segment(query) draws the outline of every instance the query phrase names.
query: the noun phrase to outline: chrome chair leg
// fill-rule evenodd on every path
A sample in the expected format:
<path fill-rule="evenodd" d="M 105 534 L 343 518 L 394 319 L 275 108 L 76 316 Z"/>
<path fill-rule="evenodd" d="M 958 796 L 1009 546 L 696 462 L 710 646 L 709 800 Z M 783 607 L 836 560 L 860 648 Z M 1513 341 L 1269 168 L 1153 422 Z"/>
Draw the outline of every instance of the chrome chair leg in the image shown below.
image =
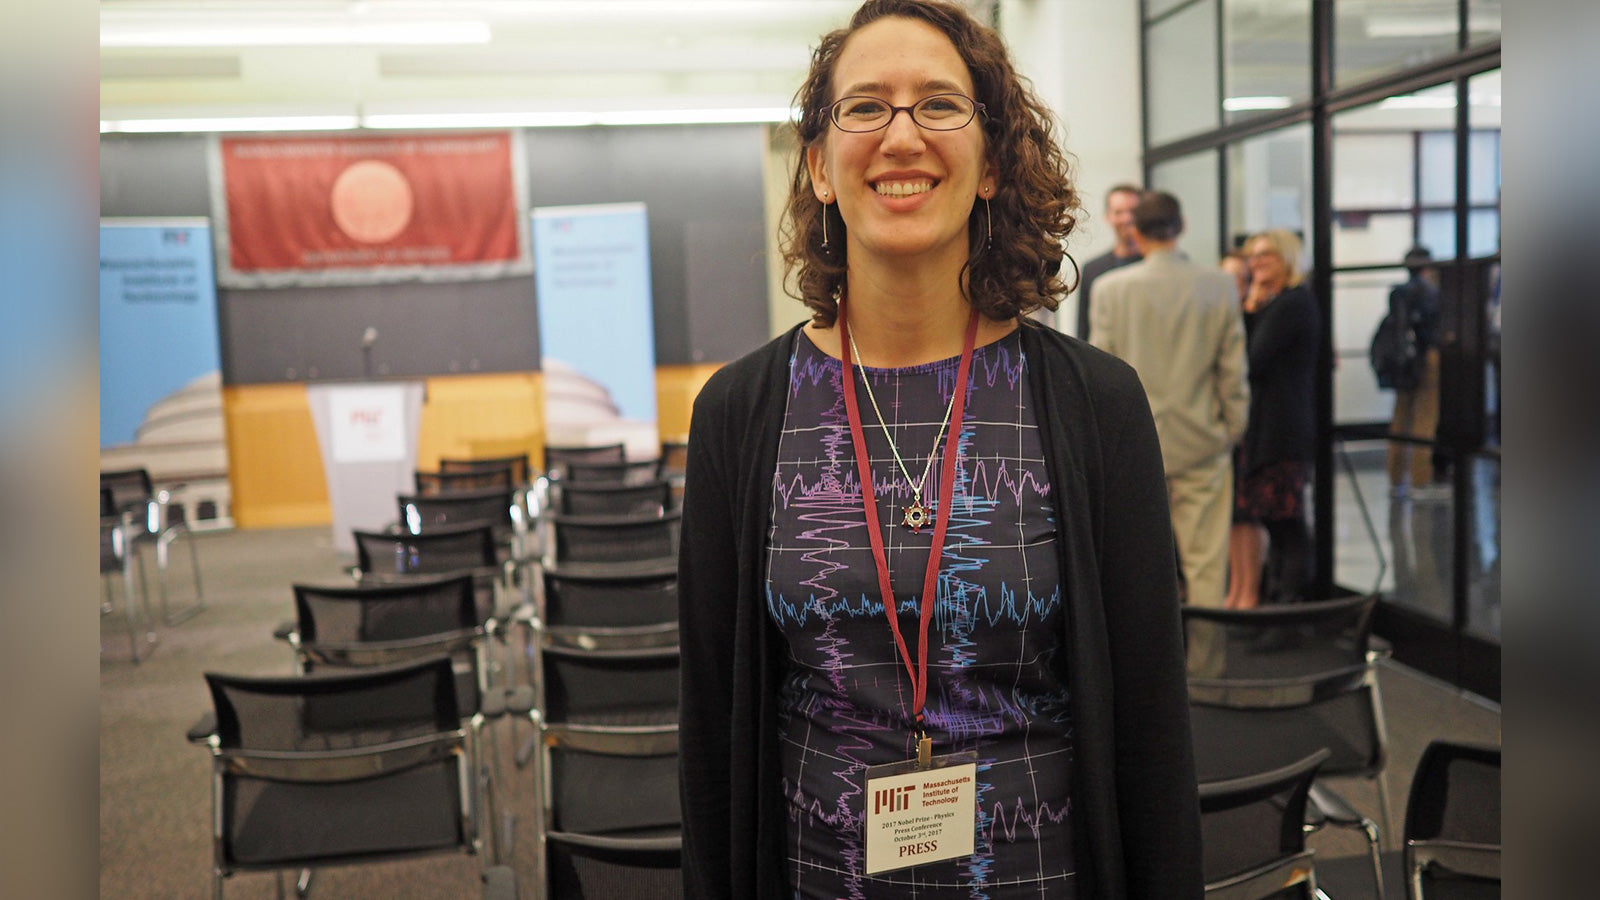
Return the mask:
<path fill-rule="evenodd" d="M 1369 850 L 1374 872 L 1377 900 L 1385 900 L 1385 888 L 1382 867 L 1380 847 L 1380 839 L 1377 827 L 1369 818 L 1361 823 L 1369 842 Z"/>
<path fill-rule="evenodd" d="M 185 527 L 179 526 L 167 530 L 158 537 L 156 544 L 162 614 L 162 621 L 169 626 L 178 625 L 205 610 L 205 603 L 197 550 L 194 535 Z M 189 550 L 195 595 L 194 602 L 174 612 L 171 608 L 167 581 L 170 559 L 170 546 L 180 537 L 184 538 Z"/>

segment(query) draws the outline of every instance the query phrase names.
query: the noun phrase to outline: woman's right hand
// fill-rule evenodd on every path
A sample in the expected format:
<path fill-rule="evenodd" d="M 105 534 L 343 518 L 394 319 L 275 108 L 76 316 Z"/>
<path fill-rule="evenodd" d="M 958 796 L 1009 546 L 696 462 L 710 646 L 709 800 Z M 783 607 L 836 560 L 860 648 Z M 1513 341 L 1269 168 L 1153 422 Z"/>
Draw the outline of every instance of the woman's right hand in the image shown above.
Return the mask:
<path fill-rule="evenodd" d="M 1273 294 L 1269 294 L 1264 284 L 1260 280 L 1251 282 L 1243 304 L 1246 312 L 1255 312 L 1272 299 Z"/>

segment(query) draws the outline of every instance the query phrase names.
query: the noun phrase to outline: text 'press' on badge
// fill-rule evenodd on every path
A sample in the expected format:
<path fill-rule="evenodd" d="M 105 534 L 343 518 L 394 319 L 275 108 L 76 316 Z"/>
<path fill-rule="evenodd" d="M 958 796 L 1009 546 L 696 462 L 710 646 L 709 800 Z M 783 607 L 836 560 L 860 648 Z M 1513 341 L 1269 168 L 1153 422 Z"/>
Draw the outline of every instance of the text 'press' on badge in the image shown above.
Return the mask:
<path fill-rule="evenodd" d="M 976 825 L 976 766 L 972 752 L 934 759 L 930 768 L 918 769 L 914 763 L 899 763 L 868 769 L 865 795 L 865 874 L 871 875 L 928 863 L 967 857 L 973 855 Z"/>

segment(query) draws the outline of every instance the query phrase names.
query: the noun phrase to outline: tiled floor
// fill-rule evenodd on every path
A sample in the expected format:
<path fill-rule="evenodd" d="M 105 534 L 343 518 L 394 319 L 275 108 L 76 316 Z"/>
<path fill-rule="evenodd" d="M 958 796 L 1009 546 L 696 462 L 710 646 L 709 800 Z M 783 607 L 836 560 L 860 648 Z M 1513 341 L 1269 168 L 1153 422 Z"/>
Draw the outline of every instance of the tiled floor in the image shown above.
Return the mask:
<path fill-rule="evenodd" d="M 1377 590 L 1394 602 L 1449 621 L 1453 599 L 1453 547 L 1455 532 L 1455 503 L 1449 484 L 1410 489 L 1397 497 L 1391 492 L 1384 466 L 1381 443 L 1367 442 L 1347 445 L 1349 468 L 1336 456 L 1340 466 L 1335 481 L 1335 583 L 1366 594 Z M 1468 568 L 1468 624 L 1496 639 L 1501 631 L 1499 545 L 1500 495 L 1498 464 L 1484 458 L 1473 462 Z"/>

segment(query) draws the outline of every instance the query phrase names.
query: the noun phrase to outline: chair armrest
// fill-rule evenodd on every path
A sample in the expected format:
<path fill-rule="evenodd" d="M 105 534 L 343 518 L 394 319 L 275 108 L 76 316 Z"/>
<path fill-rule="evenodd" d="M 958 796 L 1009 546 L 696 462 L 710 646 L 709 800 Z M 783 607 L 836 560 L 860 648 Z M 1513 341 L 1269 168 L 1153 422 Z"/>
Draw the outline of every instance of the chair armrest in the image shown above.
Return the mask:
<path fill-rule="evenodd" d="M 1406 842 L 1403 854 L 1408 875 L 1421 869 L 1436 866 L 1454 874 L 1475 878 L 1501 880 L 1501 847 L 1497 845 L 1480 844 L 1446 840 L 1411 840 Z"/>
<path fill-rule="evenodd" d="M 485 869 L 483 876 L 484 889 L 483 894 L 483 900 L 518 900 L 518 890 L 514 870 L 509 866 L 495 866 Z"/>
<path fill-rule="evenodd" d="M 273 636 L 275 639 L 292 643 L 297 635 L 297 622 L 293 621 L 286 621 L 278 625 L 273 632 Z"/>
<path fill-rule="evenodd" d="M 1314 782 L 1308 792 L 1309 812 L 1314 812 L 1333 824 L 1345 827 L 1362 827 L 1371 823 L 1369 819 L 1354 808 L 1342 797 L 1320 783 Z"/>
<path fill-rule="evenodd" d="M 186 731 L 186 739 L 192 743 L 205 743 L 216 734 L 217 722 L 214 712 L 207 712 L 193 725 Z"/>

